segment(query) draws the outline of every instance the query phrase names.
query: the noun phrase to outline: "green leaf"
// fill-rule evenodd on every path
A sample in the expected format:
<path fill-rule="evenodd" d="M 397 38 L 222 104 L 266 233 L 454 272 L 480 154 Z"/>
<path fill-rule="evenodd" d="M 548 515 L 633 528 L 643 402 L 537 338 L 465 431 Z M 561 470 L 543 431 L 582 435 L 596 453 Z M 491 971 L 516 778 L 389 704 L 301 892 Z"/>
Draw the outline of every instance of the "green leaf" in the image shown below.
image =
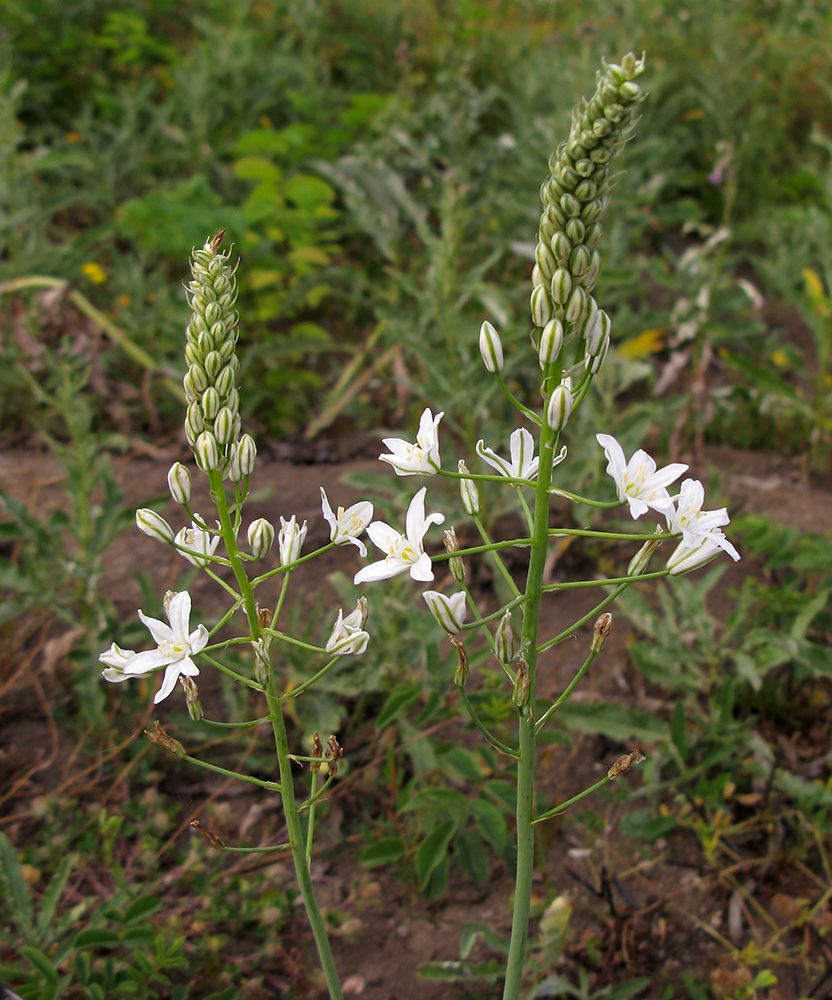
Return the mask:
<path fill-rule="evenodd" d="M 456 840 L 454 848 L 454 859 L 458 861 L 460 867 L 469 879 L 477 886 L 483 886 L 488 876 L 488 858 L 481 836 L 474 830 L 465 830 Z"/>
<path fill-rule="evenodd" d="M 7 886 L 11 904 L 11 914 L 23 938 L 27 941 L 34 940 L 34 935 L 31 898 L 21 870 L 14 847 L 6 834 L 0 832 L 0 863 Z"/>
<path fill-rule="evenodd" d="M 643 809 L 624 817 L 619 824 L 620 829 L 626 834 L 631 837 L 649 842 L 653 842 L 663 836 L 677 828 L 678 824 L 674 818 L 654 815 L 651 809 Z"/>
<path fill-rule="evenodd" d="M 503 964 L 497 960 L 492 960 L 484 963 L 474 964 L 468 962 L 450 960 L 448 961 L 426 963 L 419 967 L 418 978 L 428 981 L 445 982 L 469 981 L 477 979 L 492 982 L 502 977 L 505 972 Z"/>
<path fill-rule="evenodd" d="M 503 815 L 497 807 L 487 800 L 479 798 L 469 801 L 469 808 L 475 819 L 477 828 L 485 839 L 489 842 L 497 854 L 502 854 L 508 839 L 508 833 L 506 823 Z"/>
<path fill-rule="evenodd" d="M 684 706 L 682 702 L 678 701 L 674 708 L 671 719 L 671 738 L 673 743 L 676 748 L 683 763 L 687 762 L 689 751 L 689 747 L 686 732 Z"/>
<path fill-rule="evenodd" d="M 162 906 L 162 901 L 156 897 L 147 895 L 136 899 L 128 908 L 123 915 L 122 921 L 125 925 L 145 919 L 153 913 L 157 912 Z"/>
<path fill-rule="evenodd" d="M 427 888 L 431 875 L 438 865 L 446 858 L 448 846 L 456 828 L 456 823 L 452 820 L 447 820 L 432 829 L 419 846 L 415 859 L 417 876 L 419 880 L 420 887 L 423 891 Z"/>
<path fill-rule="evenodd" d="M 637 710 L 617 703 L 604 703 L 568 702 L 560 709 L 559 718 L 567 728 L 587 733 L 602 734 L 612 740 L 627 743 L 636 740 L 648 740 L 652 742 L 665 743 L 669 736 L 662 720 L 655 715 Z"/>
<path fill-rule="evenodd" d="M 48 982 L 50 986 L 57 986 L 59 979 L 59 975 L 57 970 L 49 958 L 41 951 L 35 947 L 23 945 L 20 949 L 21 954 L 25 956 L 29 961 L 44 977 Z"/>
<path fill-rule="evenodd" d="M 407 800 L 400 808 L 400 812 L 448 810 L 459 815 L 467 815 L 470 803 L 467 797 L 461 792 L 446 786 L 432 786 L 421 789 Z"/>
<path fill-rule="evenodd" d="M 404 846 L 400 837 L 386 837 L 371 844 L 360 856 L 361 863 L 370 868 L 392 863 L 400 858 L 404 852 Z"/>
<path fill-rule="evenodd" d="M 88 928 L 79 932 L 75 937 L 72 945 L 76 949 L 88 947 L 96 948 L 101 947 L 117 947 L 121 942 L 121 938 L 119 934 L 111 930 L 104 928 Z"/>
<path fill-rule="evenodd" d="M 420 696 L 421 690 L 419 686 L 408 686 L 398 685 L 391 693 L 376 720 L 376 731 L 380 730 L 394 720 L 404 709 L 408 705 Z"/>
<path fill-rule="evenodd" d="M 454 746 L 441 756 L 442 762 L 448 764 L 467 779 L 473 782 L 480 782 L 483 776 L 481 758 L 472 752 L 461 747 Z"/>
<path fill-rule="evenodd" d="M 507 955 L 509 951 L 509 942 L 498 935 L 490 925 L 478 923 L 464 924 L 460 945 L 460 954 L 463 959 L 467 958 L 479 937 L 493 949 Z"/>

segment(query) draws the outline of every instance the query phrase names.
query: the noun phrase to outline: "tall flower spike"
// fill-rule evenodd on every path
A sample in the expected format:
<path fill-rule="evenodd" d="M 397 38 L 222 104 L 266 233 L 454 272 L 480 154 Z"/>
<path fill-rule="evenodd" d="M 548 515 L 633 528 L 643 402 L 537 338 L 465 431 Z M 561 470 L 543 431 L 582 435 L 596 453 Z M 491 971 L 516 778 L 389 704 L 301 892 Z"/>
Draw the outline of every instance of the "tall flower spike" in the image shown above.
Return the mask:
<path fill-rule="evenodd" d="M 600 220 L 606 207 L 611 178 L 610 169 L 612 162 L 631 135 L 637 121 L 637 106 L 646 96 L 635 81 L 644 69 L 644 61 L 628 53 L 619 65 L 609 64 L 597 77 L 595 93 L 589 101 L 583 100 L 573 109 L 570 136 L 550 158 L 550 177 L 541 187 L 542 211 L 532 279 L 531 312 L 534 325 L 542 330 L 552 319 L 562 321 L 567 344 L 581 325 L 584 314 L 598 309 L 591 296 L 600 272 L 600 257 L 597 248 L 602 236 Z M 541 336 L 534 336 L 535 343 L 541 343 Z"/>
<path fill-rule="evenodd" d="M 186 287 L 192 316 L 186 331 L 187 343 L 184 356 L 190 367 L 183 380 L 188 409 L 185 425 L 187 439 L 204 471 L 227 468 L 240 434 L 239 395 L 236 385 L 236 376 L 239 365 L 236 353 L 238 317 L 234 307 L 236 300 L 235 268 L 229 263 L 230 253 L 218 252 L 225 231 L 192 252 L 192 279 Z"/>

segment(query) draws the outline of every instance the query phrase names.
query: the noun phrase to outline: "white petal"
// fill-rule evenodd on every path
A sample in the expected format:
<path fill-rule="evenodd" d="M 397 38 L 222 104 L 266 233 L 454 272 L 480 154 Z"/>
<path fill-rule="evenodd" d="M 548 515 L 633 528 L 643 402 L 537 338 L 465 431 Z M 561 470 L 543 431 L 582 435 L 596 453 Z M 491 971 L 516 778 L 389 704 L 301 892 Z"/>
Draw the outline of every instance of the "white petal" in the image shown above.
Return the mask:
<path fill-rule="evenodd" d="M 176 663 L 168 667 L 165 673 L 162 685 L 154 698 L 154 704 L 158 704 L 170 695 L 175 686 L 180 674 L 180 664 Z"/>
<path fill-rule="evenodd" d="M 188 644 L 193 655 L 200 652 L 208 642 L 209 638 L 209 634 L 207 629 L 202 623 L 188 636 Z"/>
<path fill-rule="evenodd" d="M 147 616 L 139 609 L 138 616 L 148 629 L 157 645 L 161 645 L 165 642 L 175 642 L 177 637 L 169 625 L 157 619 Z"/>
<path fill-rule="evenodd" d="M 188 635 L 191 606 L 191 599 L 188 590 L 174 594 L 170 601 L 167 615 L 176 638 L 180 641 L 185 641 Z"/>
<path fill-rule="evenodd" d="M 427 553 L 423 553 L 417 561 L 409 566 L 411 579 L 422 582 L 428 582 L 434 580 L 434 575 L 432 569 L 432 563 L 430 557 Z"/>
<path fill-rule="evenodd" d="M 362 583 L 388 579 L 410 568 L 410 564 L 400 558 L 391 558 L 378 561 L 362 568 L 354 577 L 354 584 L 358 585 Z"/>
<path fill-rule="evenodd" d="M 131 675 L 138 675 L 148 673 L 156 670 L 168 665 L 170 660 L 157 649 L 137 653 L 123 669 L 124 673 Z"/>

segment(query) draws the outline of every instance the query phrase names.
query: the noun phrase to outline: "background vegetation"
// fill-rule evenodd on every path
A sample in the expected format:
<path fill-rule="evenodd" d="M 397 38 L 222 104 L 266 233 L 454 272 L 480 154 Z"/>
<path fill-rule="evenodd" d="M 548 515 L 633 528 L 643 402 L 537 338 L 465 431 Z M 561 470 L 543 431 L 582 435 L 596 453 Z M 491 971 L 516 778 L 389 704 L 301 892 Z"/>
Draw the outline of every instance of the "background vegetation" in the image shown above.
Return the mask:
<path fill-rule="evenodd" d="M 28 506 L 10 481 L 1 484 L 0 719 L 28 704 L 78 766 L 56 787 L 48 767 L 2 746 L 0 837 L 0 974 L 24 997 L 209 997 L 309 995 L 308 975 L 293 957 L 303 931 L 284 883 L 242 865 L 222 866 L 181 836 L 172 767 L 125 739 L 145 722 L 146 692 L 101 689 L 96 655 L 115 636 L 119 614 L 101 579 L 111 543 L 133 522 L 112 463 L 180 441 L 182 334 L 188 313 L 182 289 L 190 248 L 225 227 L 240 256 L 244 419 L 259 439 L 295 441 L 298 456 L 320 439 L 338 455 L 363 454 L 384 427 L 402 427 L 427 405 L 447 411 L 443 429 L 471 449 L 485 416 L 501 438 L 502 400 L 483 379 L 475 332 L 489 317 L 511 350 L 507 377 L 519 394 L 532 386 L 527 311 L 539 182 L 578 95 L 589 92 L 600 58 L 647 50 L 649 99 L 607 217 L 598 300 L 613 318 L 614 351 L 596 397 L 569 431 L 574 486 L 600 473 L 592 436 L 600 428 L 706 469 L 711 445 L 760 451 L 830 497 L 832 410 L 832 16 L 826 2 L 759 0 L 627 3 L 472 0 L 150 0 L 0 3 L 0 424 L 5 455 L 50 453 L 63 471 L 64 500 L 48 508 Z M 634 628 L 627 669 L 640 678 L 655 710 L 605 702 L 576 704 L 556 742 L 569 747 L 582 733 L 615 746 L 636 738 L 652 749 L 623 829 L 639 851 L 686 830 L 727 903 L 746 909 L 747 936 L 700 928 L 738 976 L 726 986 L 692 967 L 673 976 L 606 965 L 598 939 L 571 936 L 547 909 L 536 944 L 542 996 L 832 996 L 830 892 L 830 537 L 753 513 L 734 521 L 748 575 L 720 582 L 721 569 L 628 599 L 623 608 Z M 359 676 L 342 677 L 296 720 L 302 733 L 312 717 L 362 750 L 352 759 L 356 842 L 331 844 L 435 900 L 460 878 L 479 884 L 510 859 L 511 788 L 497 759 L 453 735 L 440 644 L 415 629 L 405 587 L 373 619 L 387 622 Z M 465 949 L 501 946 L 479 930 L 463 939 L 461 962 L 493 978 L 487 955 Z M 268 769 L 267 748 L 219 738 L 228 760 Z M 591 801 L 570 834 L 595 844 L 605 810 Z M 499 713 L 487 663 L 480 664 L 479 712 Z M 360 485 L 400 506 L 396 483 L 379 473 Z M 766 864 L 770 882 L 748 891 L 743 864 Z M 370 747 L 366 729 L 379 717 L 384 739 Z M 584 549 L 578 566 L 607 556 Z M 396 641 L 398 669 L 383 651 Z"/>

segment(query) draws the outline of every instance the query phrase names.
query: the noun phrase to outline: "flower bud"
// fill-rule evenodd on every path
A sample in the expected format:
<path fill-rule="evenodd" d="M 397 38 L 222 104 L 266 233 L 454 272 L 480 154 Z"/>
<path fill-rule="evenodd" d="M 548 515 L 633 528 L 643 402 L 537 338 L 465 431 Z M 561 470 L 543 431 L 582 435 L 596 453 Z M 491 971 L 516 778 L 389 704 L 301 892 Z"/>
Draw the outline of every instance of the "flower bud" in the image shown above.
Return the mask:
<path fill-rule="evenodd" d="M 661 539 L 651 538 L 641 547 L 631 560 L 628 566 L 626 576 L 638 576 L 642 574 L 646 571 L 652 555 L 661 544 Z M 661 532 L 661 527 L 657 526 L 657 532 Z"/>
<path fill-rule="evenodd" d="M 567 218 L 577 217 L 581 211 L 581 202 L 572 194 L 568 192 L 560 197 L 559 202 L 561 209 Z"/>
<path fill-rule="evenodd" d="M 227 397 L 227 395 L 234 386 L 234 380 L 235 374 L 233 368 L 229 365 L 225 365 L 218 374 L 215 383 L 215 387 L 221 398 Z"/>
<path fill-rule="evenodd" d="M 255 559 L 262 559 L 268 554 L 274 542 L 275 536 L 275 528 L 266 518 L 259 518 L 252 522 L 248 528 L 247 537 L 250 550 Z"/>
<path fill-rule="evenodd" d="M 463 505 L 466 512 L 472 517 L 480 513 L 480 501 L 478 491 L 475 482 L 469 479 L 460 479 L 460 492 Z M 458 471 L 464 475 L 469 472 L 463 460 L 459 460 L 458 467 Z"/>
<path fill-rule="evenodd" d="M 263 638 L 262 638 L 251 643 L 253 650 L 255 659 L 254 670 L 254 679 L 265 688 L 267 684 L 269 676 L 270 666 L 270 658 L 269 653 Z"/>
<path fill-rule="evenodd" d="M 256 446 L 253 438 L 248 434 L 243 434 L 239 440 L 237 454 L 237 460 L 239 467 L 241 477 L 249 476 L 253 473 L 256 455 Z"/>
<path fill-rule="evenodd" d="M 578 245 L 582 243 L 585 236 L 586 228 L 583 222 L 577 218 L 571 218 L 566 223 L 564 230 L 569 239 L 573 245 Z"/>
<path fill-rule="evenodd" d="M 575 248 L 571 256 L 569 266 L 572 274 L 576 277 L 581 277 L 585 274 L 589 267 L 591 258 L 590 252 L 584 244 L 578 244 Z"/>
<path fill-rule="evenodd" d="M 195 456 L 199 465 L 204 471 L 209 472 L 218 469 L 221 463 L 221 457 L 217 440 L 213 433 L 206 430 L 201 433 L 197 439 L 195 447 Z"/>
<path fill-rule="evenodd" d="M 199 403 L 191 402 L 188 406 L 186 413 L 185 427 L 186 435 L 192 446 L 201 433 L 205 428 Z"/>
<path fill-rule="evenodd" d="M 557 263 L 553 254 L 549 247 L 544 242 L 538 242 L 535 252 L 535 260 L 541 275 L 545 281 L 550 281 L 553 274 L 557 266 Z"/>
<path fill-rule="evenodd" d="M 187 393 L 189 381 L 191 388 L 198 395 L 202 394 L 208 386 L 208 380 L 205 369 L 199 365 L 191 365 L 185 377 L 185 387 Z"/>
<path fill-rule="evenodd" d="M 459 543 L 454 529 L 452 526 L 449 530 L 445 530 L 444 535 L 444 543 L 446 551 L 452 556 L 449 560 L 449 567 L 452 577 L 460 584 L 464 582 L 465 576 L 465 569 L 462 557 L 452 555 L 459 550 Z"/>
<path fill-rule="evenodd" d="M 467 600 L 465 592 L 459 592 L 449 597 L 436 591 L 425 591 L 423 596 L 434 618 L 445 631 L 452 635 L 459 633 L 462 628 L 466 615 L 467 609 L 466 604 Z"/>
<path fill-rule="evenodd" d="M 496 330 L 490 322 L 484 321 L 481 327 L 479 338 L 479 346 L 483 361 L 488 372 L 495 373 L 501 371 L 504 364 L 503 351 L 500 337 Z"/>
<path fill-rule="evenodd" d="M 163 517 L 151 509 L 144 508 L 136 510 L 136 524 L 140 531 L 150 537 L 154 537 L 168 544 L 172 544 L 174 540 L 174 534 L 173 530 Z"/>
<path fill-rule="evenodd" d="M 613 624 L 613 615 L 606 611 L 597 618 L 594 625 L 593 636 L 590 646 L 592 653 L 598 653 L 602 650 Z"/>
<path fill-rule="evenodd" d="M 565 307 L 565 319 L 569 322 L 574 323 L 578 321 L 587 303 L 587 294 L 584 288 L 579 285 L 575 285 L 572 289 Z"/>
<path fill-rule="evenodd" d="M 566 426 L 572 409 L 573 402 L 571 390 L 562 384 L 556 387 L 551 396 L 547 408 L 547 423 L 552 430 L 558 432 Z"/>
<path fill-rule="evenodd" d="M 572 252 L 572 243 L 567 234 L 563 231 L 559 229 L 552 238 L 551 245 L 554 258 L 559 266 L 565 266 L 567 263 Z"/>
<path fill-rule="evenodd" d="M 608 316 L 603 310 L 599 310 L 595 321 L 591 327 L 588 326 L 585 334 L 586 344 L 586 352 L 589 356 L 596 357 L 601 351 L 605 341 L 609 338 L 611 329 L 611 322 Z"/>
<path fill-rule="evenodd" d="M 494 654 L 500 663 L 507 664 L 511 663 L 517 653 L 517 637 L 512 622 L 512 613 L 508 609 L 500 620 L 495 634 L 494 645 Z"/>
<path fill-rule="evenodd" d="M 368 619 L 369 613 L 368 601 L 367 598 L 362 596 L 357 601 L 353 614 L 356 614 L 359 620 L 361 629 L 364 629 Z"/>
<path fill-rule="evenodd" d="M 572 289 L 572 278 L 569 272 L 564 266 L 557 270 L 553 276 L 551 284 L 551 292 L 553 300 L 557 305 L 561 305 L 565 304 Z"/>
<path fill-rule="evenodd" d="M 215 418 L 214 423 L 213 432 L 219 445 L 222 446 L 229 444 L 234 436 L 236 425 L 236 416 L 229 407 L 223 406 L 218 412 Z"/>
<path fill-rule="evenodd" d="M 512 696 L 512 702 L 521 712 L 526 709 L 529 704 L 531 696 L 531 681 L 529 668 L 524 658 L 521 657 L 518 661 L 518 666 L 516 674 Z"/>
<path fill-rule="evenodd" d="M 192 678 L 184 674 L 180 674 L 179 679 L 185 693 L 187 706 L 190 717 L 194 721 L 200 721 L 204 716 L 204 711 L 199 698 L 198 688 Z"/>
<path fill-rule="evenodd" d="M 535 287 L 532 293 L 530 302 L 532 319 L 536 327 L 544 327 L 552 317 L 552 304 L 547 290 L 544 286 L 540 285 Z"/>
<path fill-rule="evenodd" d="M 223 365 L 224 360 L 217 351 L 211 351 L 206 355 L 204 363 L 205 371 L 212 381 L 218 374 Z"/>
<path fill-rule="evenodd" d="M 540 340 L 539 351 L 539 359 L 541 368 L 556 361 L 560 354 L 563 346 L 564 333 L 562 323 L 558 320 L 551 320 L 543 329 Z"/>
<path fill-rule="evenodd" d="M 203 417 L 206 421 L 212 421 L 215 417 L 220 408 L 221 403 L 219 394 L 214 386 L 209 386 L 202 395 L 201 402 L 201 406 Z"/>
<path fill-rule="evenodd" d="M 168 474 L 168 483 L 171 495 L 174 501 L 179 504 L 186 504 L 190 501 L 191 493 L 191 476 L 189 471 L 181 462 L 176 462 L 171 467 Z"/>

